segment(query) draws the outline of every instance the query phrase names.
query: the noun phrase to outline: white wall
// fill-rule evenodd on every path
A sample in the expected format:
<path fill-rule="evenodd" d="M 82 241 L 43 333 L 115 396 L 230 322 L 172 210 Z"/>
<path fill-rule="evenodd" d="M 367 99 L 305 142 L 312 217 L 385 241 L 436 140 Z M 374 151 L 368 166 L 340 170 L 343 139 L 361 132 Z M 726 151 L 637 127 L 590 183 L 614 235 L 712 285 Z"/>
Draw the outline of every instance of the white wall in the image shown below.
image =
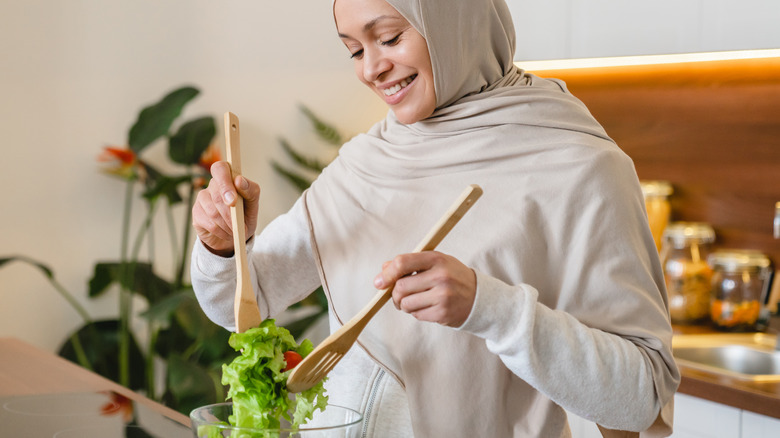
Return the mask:
<path fill-rule="evenodd" d="M 295 108 L 300 101 L 350 134 L 363 131 L 386 113 L 384 105 L 355 80 L 348 53 L 335 34 L 329 1 L 205 0 L 0 0 L 0 128 L 2 147 L 0 162 L 0 257 L 25 253 L 52 266 L 61 282 L 97 317 L 116 313 L 116 295 L 96 300 L 86 299 L 86 285 L 96 260 L 118 258 L 124 183 L 100 173 L 96 158 L 104 144 L 125 145 L 127 132 L 141 108 L 159 99 L 165 92 L 184 84 L 194 84 L 202 93 L 187 108 L 184 119 L 205 114 L 215 115 L 221 128 L 223 112 L 234 111 L 241 119 L 244 173 L 259 182 L 263 188 L 261 214 L 263 224 L 289 208 L 298 193 L 272 171 L 270 158 L 284 159 L 275 138 L 283 136 L 302 148 L 317 142 L 305 118 Z M 20 263 L 0 267 L 0 336 L 18 337 L 46 349 L 55 350 L 68 332 L 81 324 L 78 316 L 35 270 Z M 157 252 L 162 275 L 171 278 L 170 250 L 159 237 Z M 143 153 L 156 162 L 165 159 L 165 149 L 161 143 Z M 158 236 L 164 236 L 165 221 L 158 222 Z M 328 153 L 321 144 L 310 153 Z M 136 201 L 137 225 L 142 204 Z M 185 211 L 175 213 L 182 222 Z"/>

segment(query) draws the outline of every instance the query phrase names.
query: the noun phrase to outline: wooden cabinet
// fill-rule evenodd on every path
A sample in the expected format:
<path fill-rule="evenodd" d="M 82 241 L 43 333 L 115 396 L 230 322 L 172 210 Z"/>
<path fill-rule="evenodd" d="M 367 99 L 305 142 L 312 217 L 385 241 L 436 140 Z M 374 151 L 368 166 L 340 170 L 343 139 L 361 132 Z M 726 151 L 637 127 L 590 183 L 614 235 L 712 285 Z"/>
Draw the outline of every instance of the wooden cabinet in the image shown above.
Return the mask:
<path fill-rule="evenodd" d="M 506 0 L 514 18 L 517 37 L 516 61 L 532 60 L 681 53 L 734 50 L 780 48 L 780 3 L 775 0 L 743 0 L 739 2 L 720 0 L 657 0 L 650 2 L 615 0 L 547 0 L 543 2 L 524 0 Z"/>

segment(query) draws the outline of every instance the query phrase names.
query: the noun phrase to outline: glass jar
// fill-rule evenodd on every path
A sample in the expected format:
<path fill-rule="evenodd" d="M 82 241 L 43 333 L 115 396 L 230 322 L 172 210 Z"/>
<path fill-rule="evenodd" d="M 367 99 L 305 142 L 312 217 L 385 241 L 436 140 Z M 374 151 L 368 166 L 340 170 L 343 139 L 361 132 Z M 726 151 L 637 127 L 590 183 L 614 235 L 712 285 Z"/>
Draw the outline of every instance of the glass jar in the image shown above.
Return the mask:
<path fill-rule="evenodd" d="M 709 257 L 708 261 L 713 270 L 712 285 L 712 297 L 710 311 L 710 316 L 716 328 L 727 331 L 754 331 L 758 322 L 768 285 L 771 272 L 771 263 L 768 257 L 760 252 L 748 250 L 724 250 L 714 251 Z"/>
<path fill-rule="evenodd" d="M 671 321 L 678 324 L 692 324 L 707 321 L 710 311 L 711 285 L 712 270 L 706 261 L 716 236 L 713 229 L 709 224 L 697 222 L 672 222 L 666 228 L 663 234 L 663 243 L 661 253 L 661 257 L 669 302 Z"/>
<path fill-rule="evenodd" d="M 669 198 L 673 192 L 672 185 L 666 181 L 640 181 L 641 188 L 643 193 L 650 229 L 656 245 L 657 251 L 661 251 L 663 233 L 670 219 L 671 208 Z"/>

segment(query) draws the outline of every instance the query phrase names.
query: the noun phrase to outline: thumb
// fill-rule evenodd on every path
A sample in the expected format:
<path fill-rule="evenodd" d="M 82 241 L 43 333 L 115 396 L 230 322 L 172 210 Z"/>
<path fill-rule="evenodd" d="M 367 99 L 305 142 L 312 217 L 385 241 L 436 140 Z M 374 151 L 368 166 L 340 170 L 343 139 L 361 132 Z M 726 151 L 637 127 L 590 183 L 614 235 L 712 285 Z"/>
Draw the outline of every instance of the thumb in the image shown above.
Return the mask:
<path fill-rule="evenodd" d="M 236 189 L 238 193 L 244 200 L 244 211 L 247 228 L 248 233 L 253 234 L 257 223 L 259 204 L 260 188 L 258 184 L 240 175 L 235 178 L 234 183 Z"/>
<path fill-rule="evenodd" d="M 212 175 L 212 183 L 216 185 L 216 189 L 225 204 L 230 206 L 235 205 L 236 195 L 236 191 L 231 182 L 231 172 L 229 164 L 223 161 L 218 161 L 212 165 L 210 170 Z"/>

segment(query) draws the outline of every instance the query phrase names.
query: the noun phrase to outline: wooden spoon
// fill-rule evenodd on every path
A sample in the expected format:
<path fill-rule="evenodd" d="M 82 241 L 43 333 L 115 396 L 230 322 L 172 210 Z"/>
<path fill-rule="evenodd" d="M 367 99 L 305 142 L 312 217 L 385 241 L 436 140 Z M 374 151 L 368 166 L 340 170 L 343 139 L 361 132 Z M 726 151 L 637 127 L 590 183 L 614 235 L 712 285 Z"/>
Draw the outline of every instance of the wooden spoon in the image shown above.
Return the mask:
<path fill-rule="evenodd" d="M 243 198 L 238 194 L 235 205 L 230 208 L 236 266 L 237 280 L 234 305 L 236 332 L 241 333 L 251 328 L 258 327 L 262 321 L 254 290 L 251 283 L 246 251 L 244 208 Z M 224 125 L 226 141 L 226 153 L 227 161 L 230 166 L 232 181 L 241 174 L 240 149 L 240 135 L 238 118 L 234 113 L 226 112 L 224 116 Z"/>
<path fill-rule="evenodd" d="M 356 341 L 359 335 L 373 316 L 390 300 L 394 284 L 386 289 L 380 291 L 366 307 L 338 330 L 329 336 L 296 366 L 288 377 L 287 388 L 292 392 L 300 392 L 310 388 L 316 384 L 330 372 Z M 482 189 L 476 185 L 470 185 L 461 195 L 458 199 L 420 243 L 413 252 L 431 251 L 436 247 L 482 194 Z"/>

